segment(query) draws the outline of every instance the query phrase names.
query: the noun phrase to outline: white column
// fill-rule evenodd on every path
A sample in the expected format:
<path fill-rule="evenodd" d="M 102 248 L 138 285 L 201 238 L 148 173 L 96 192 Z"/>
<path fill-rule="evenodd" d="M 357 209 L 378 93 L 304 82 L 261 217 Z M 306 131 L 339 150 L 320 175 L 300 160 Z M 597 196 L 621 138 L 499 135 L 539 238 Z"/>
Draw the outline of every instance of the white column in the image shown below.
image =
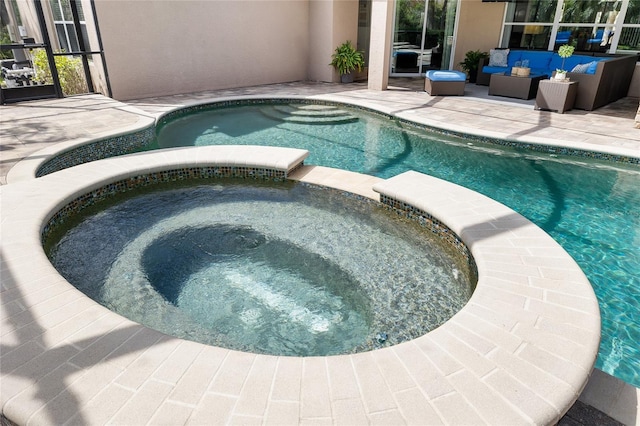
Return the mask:
<path fill-rule="evenodd" d="M 388 85 L 392 36 L 393 18 L 394 6 L 395 0 L 373 0 L 371 14 L 371 33 L 368 72 L 368 88 L 372 90 L 386 90 Z"/>

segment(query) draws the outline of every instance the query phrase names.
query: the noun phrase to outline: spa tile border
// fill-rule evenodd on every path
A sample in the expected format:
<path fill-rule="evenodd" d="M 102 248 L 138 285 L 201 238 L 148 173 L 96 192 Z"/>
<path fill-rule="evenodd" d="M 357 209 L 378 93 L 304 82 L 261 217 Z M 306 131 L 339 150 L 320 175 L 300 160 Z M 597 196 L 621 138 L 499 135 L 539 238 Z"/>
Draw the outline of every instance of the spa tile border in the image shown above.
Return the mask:
<path fill-rule="evenodd" d="M 144 150 L 153 140 L 158 131 L 169 122 L 192 113 L 240 106 L 261 105 L 270 105 L 284 103 L 294 103 L 302 105 L 326 105 L 344 107 L 395 120 L 402 125 L 411 128 L 434 132 L 441 135 L 465 138 L 469 141 L 534 152 L 571 157 L 586 158 L 602 161 L 636 166 L 640 164 L 640 157 L 635 157 L 603 152 L 598 152 L 574 148 L 482 136 L 456 131 L 418 122 L 381 111 L 371 107 L 340 101 L 288 96 L 290 97 L 231 98 L 212 102 L 208 101 L 174 109 L 159 116 L 155 125 L 132 133 L 80 143 L 59 153 L 55 153 L 37 167 L 34 177 L 39 177 L 83 163 Z"/>
<path fill-rule="evenodd" d="M 138 152 L 151 143 L 155 135 L 155 129 L 153 126 L 142 130 L 127 134 L 112 137 L 102 138 L 91 142 L 85 143 L 54 156 L 42 164 L 36 171 L 36 177 L 40 177 L 67 168 L 81 164 L 106 158 Z"/>
<path fill-rule="evenodd" d="M 441 327 L 412 341 L 370 352 L 332 357 L 279 357 L 250 354 L 208 346 L 166 336 L 130 321 L 93 302 L 65 281 L 46 259 L 40 240 L 41 232 L 52 214 L 82 195 L 115 181 L 157 172 L 215 165 L 292 169 L 306 158 L 306 151 L 279 148 L 220 146 L 154 152 L 113 158 L 82 165 L 33 180 L 0 187 L 2 207 L 2 273 L 3 339 L 1 392 L 2 416 L 18 424 L 106 423 L 141 424 L 171 421 L 185 424 L 254 422 L 268 424 L 298 423 L 397 424 L 555 424 L 581 394 L 596 360 L 600 331 L 599 305 L 588 281 L 570 256 L 548 235 L 512 210 L 468 189 L 411 171 L 373 185 L 375 191 L 443 222 L 469 249 L 478 267 L 478 285 L 468 304 Z M 318 175 L 337 171 L 318 167 Z M 305 182 L 314 183 L 313 173 L 307 173 Z"/>
<path fill-rule="evenodd" d="M 459 236 L 448 227 L 444 223 L 428 213 L 409 204 L 380 193 L 380 202 L 399 214 L 418 223 L 432 233 L 436 235 L 448 245 L 453 248 L 462 255 L 466 263 L 473 283 L 477 281 L 477 267 L 469 249 Z"/>
<path fill-rule="evenodd" d="M 44 227 L 42 233 L 42 240 L 45 242 L 54 229 L 64 224 L 70 216 L 74 215 L 91 206 L 119 194 L 136 189 L 148 187 L 164 183 L 192 180 L 217 179 L 230 178 L 260 180 L 282 181 L 286 179 L 288 174 L 302 166 L 303 162 L 297 164 L 290 170 L 278 170 L 266 168 L 262 168 L 227 166 L 215 166 L 183 168 L 156 172 L 134 176 L 111 183 L 79 196 L 54 214 Z"/>

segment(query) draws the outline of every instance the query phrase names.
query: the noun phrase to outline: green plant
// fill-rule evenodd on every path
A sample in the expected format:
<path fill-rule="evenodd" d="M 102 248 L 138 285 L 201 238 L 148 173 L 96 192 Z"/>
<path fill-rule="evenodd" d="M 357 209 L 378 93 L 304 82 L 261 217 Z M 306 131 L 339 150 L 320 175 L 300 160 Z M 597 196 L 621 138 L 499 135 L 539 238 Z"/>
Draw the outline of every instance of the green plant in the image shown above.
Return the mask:
<path fill-rule="evenodd" d="M 335 49 L 330 65 L 334 67 L 341 75 L 348 74 L 355 70 L 361 71 L 364 66 L 364 57 L 362 53 L 356 50 L 356 49 L 351 43 L 351 41 L 346 41 Z"/>
<path fill-rule="evenodd" d="M 65 95 L 73 95 L 87 92 L 87 87 L 82 66 L 81 60 L 72 56 L 55 56 L 54 60 L 58 74 L 62 90 Z M 32 59 L 36 74 L 36 80 L 40 81 L 46 84 L 54 84 L 45 49 L 37 49 L 32 52 Z"/>
<path fill-rule="evenodd" d="M 478 70 L 480 60 L 488 57 L 489 56 L 487 52 L 483 52 L 478 50 L 473 50 L 475 51 L 470 51 L 466 52 L 464 60 L 460 64 L 463 71 L 470 73 Z"/>
<path fill-rule="evenodd" d="M 3 25 L 0 29 L 0 44 L 7 45 L 12 44 L 9 34 L 7 26 Z M 12 50 L 6 49 L 2 49 L 0 52 L 0 59 L 13 59 L 13 54 Z"/>
<path fill-rule="evenodd" d="M 489 57 L 488 53 L 477 50 L 466 52 L 464 60 L 460 64 L 462 70 L 468 73 L 470 83 L 476 83 L 480 60 Z"/>
<path fill-rule="evenodd" d="M 571 45 L 566 44 L 561 46 L 560 46 L 558 50 L 558 54 L 562 59 L 562 64 L 561 69 L 557 69 L 556 72 L 560 73 L 564 73 L 568 72 L 564 69 L 565 59 L 569 57 L 574 53 L 575 47 Z"/>

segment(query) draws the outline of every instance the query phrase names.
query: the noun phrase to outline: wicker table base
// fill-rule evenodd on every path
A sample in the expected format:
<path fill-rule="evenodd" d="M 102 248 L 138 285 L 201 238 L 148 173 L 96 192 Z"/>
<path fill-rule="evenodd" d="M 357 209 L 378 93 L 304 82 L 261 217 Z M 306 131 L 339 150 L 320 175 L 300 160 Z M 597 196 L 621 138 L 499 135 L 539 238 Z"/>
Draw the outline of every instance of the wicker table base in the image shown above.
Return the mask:
<path fill-rule="evenodd" d="M 538 91 L 534 108 L 537 109 L 554 110 L 560 113 L 562 113 L 573 108 L 578 88 L 578 82 L 556 82 L 552 80 L 544 80 L 539 83 Z"/>
<path fill-rule="evenodd" d="M 493 95 L 525 99 L 525 100 L 535 98 L 539 82 L 549 77 L 545 75 L 531 75 L 527 77 L 514 76 L 507 74 L 492 74 L 490 78 L 490 82 L 488 94 Z"/>

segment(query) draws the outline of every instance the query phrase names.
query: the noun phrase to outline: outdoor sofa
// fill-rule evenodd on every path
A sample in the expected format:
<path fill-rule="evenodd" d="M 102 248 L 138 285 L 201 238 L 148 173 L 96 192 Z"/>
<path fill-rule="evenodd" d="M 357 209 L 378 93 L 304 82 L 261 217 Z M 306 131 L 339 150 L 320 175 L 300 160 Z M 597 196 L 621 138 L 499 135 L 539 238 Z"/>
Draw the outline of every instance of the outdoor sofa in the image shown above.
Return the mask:
<path fill-rule="evenodd" d="M 574 54 L 563 62 L 556 52 L 544 51 L 501 49 L 501 54 L 507 56 L 506 61 L 496 66 L 494 61 L 490 66 L 490 58 L 480 60 L 476 85 L 489 85 L 491 74 L 498 73 L 508 73 L 517 62 L 528 61 L 531 69 L 531 74 L 552 76 L 556 69 L 564 69 L 568 71 L 567 76 L 570 80 L 579 82 L 577 95 L 574 108 L 586 110 L 593 110 L 626 96 L 631 82 L 638 56 L 634 55 L 605 55 L 597 53 L 587 53 Z"/>

